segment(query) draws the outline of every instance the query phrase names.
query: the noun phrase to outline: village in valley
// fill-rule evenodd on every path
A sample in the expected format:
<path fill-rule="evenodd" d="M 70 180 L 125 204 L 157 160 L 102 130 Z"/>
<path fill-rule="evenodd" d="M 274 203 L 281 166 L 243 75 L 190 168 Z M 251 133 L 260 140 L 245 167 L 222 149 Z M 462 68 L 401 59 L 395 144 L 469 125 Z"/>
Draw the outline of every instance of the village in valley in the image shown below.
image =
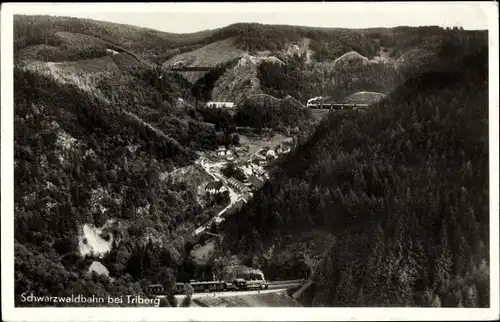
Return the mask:
<path fill-rule="evenodd" d="M 215 151 L 206 151 L 200 154 L 197 164 L 201 166 L 213 179 L 205 185 L 205 193 L 213 196 L 226 195 L 230 204 L 205 224 L 194 231 L 193 236 L 199 235 L 214 224 L 218 224 L 237 211 L 253 197 L 253 193 L 261 188 L 269 178 L 269 167 L 281 156 L 290 152 L 297 145 L 297 138 L 293 136 L 288 136 L 270 131 L 265 134 L 239 135 L 240 140 L 237 144 L 229 146 L 220 145 Z M 227 102 L 223 102 L 224 107 L 232 105 Z"/>
<path fill-rule="evenodd" d="M 488 57 L 495 56 L 488 41 L 491 32 L 480 12 L 441 7 L 435 13 L 428 5 L 398 10 L 396 25 L 388 26 L 376 6 L 356 12 L 322 9 L 280 14 L 267 10 L 195 12 L 168 11 L 121 10 L 99 14 L 46 9 L 44 15 L 25 9 L 3 11 L 11 28 L 13 102 L 10 183 L 5 180 L 3 190 L 12 190 L 9 252 L 13 254 L 11 287 L 7 297 L 14 306 L 6 320 L 27 320 L 16 315 L 18 308 L 55 307 L 186 307 L 289 307 L 480 308 L 487 320 L 499 316 L 484 310 L 494 308 L 492 281 L 499 278 L 491 256 L 495 242 L 491 237 L 495 200 L 491 200 L 492 161 L 488 128 L 491 97 Z M 367 22 L 357 18 L 367 14 L 382 19 Z M 203 312 L 196 309 L 191 319 L 204 319 Z"/>

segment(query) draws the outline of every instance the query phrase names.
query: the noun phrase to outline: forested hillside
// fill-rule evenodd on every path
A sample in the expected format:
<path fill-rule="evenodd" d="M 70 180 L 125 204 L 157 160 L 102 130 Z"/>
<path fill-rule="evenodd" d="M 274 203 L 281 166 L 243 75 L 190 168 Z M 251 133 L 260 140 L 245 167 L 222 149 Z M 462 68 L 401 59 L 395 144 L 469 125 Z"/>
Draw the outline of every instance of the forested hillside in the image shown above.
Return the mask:
<path fill-rule="evenodd" d="M 309 61 L 306 54 L 287 56 L 281 53 L 275 55 L 287 64 L 276 64 L 264 61 L 258 65 L 258 76 L 263 92 L 278 98 L 285 98 L 288 94 L 305 103 L 309 98 L 320 96 L 328 96 L 340 102 L 356 92 L 369 91 L 387 94 L 403 83 L 405 79 L 416 76 L 426 71 L 441 70 L 442 55 L 447 55 L 448 59 L 457 61 L 453 54 L 456 51 L 468 51 L 487 41 L 486 35 L 458 29 L 448 30 L 435 27 L 403 28 L 381 31 L 374 30 L 360 31 L 366 39 L 371 39 L 385 48 L 390 48 L 396 52 L 390 54 L 398 59 L 394 62 L 367 60 L 356 52 L 350 52 L 356 47 L 348 47 L 343 51 L 330 59 Z M 337 62 L 349 54 L 359 57 L 353 63 L 349 64 Z M 308 48 L 317 54 L 317 50 L 311 43 Z M 451 39 L 447 42 L 443 42 L 446 37 Z"/>
<path fill-rule="evenodd" d="M 57 54 L 61 57 L 69 52 L 69 58 L 87 58 L 106 55 L 104 47 L 119 51 L 130 51 L 138 54 L 142 58 L 147 60 L 156 61 L 164 55 L 172 54 L 172 50 L 184 51 L 191 50 L 197 45 L 205 44 L 207 37 L 216 32 L 210 30 L 189 34 L 175 34 L 134 26 L 87 19 L 66 17 L 17 15 L 14 18 L 14 32 L 15 36 L 14 47 L 16 51 L 29 47 L 33 48 L 40 46 L 54 54 L 45 56 L 51 57 Z M 53 47 L 58 47 L 62 44 L 66 46 L 58 50 Z M 84 48 L 88 48 L 86 53 L 82 53 Z"/>
<path fill-rule="evenodd" d="M 305 27 L 301 26 L 271 25 L 267 25 L 256 23 L 236 23 L 216 31 L 208 38 L 213 41 L 223 39 L 230 37 L 236 37 L 236 43 L 237 47 L 248 51 L 252 54 L 262 51 L 268 50 L 273 51 L 279 51 L 285 48 L 288 43 L 293 42 L 297 42 L 304 38 L 309 38 L 312 40 L 311 47 L 314 51 L 316 60 L 321 61 L 330 59 L 334 59 L 351 50 L 355 50 L 366 56 L 373 57 L 376 53 L 376 45 L 374 41 L 355 31 L 346 29 L 322 28 Z"/>
<path fill-rule="evenodd" d="M 350 95 L 359 91 L 370 91 L 386 93 L 402 83 L 401 76 L 393 66 L 382 64 L 354 65 L 355 66 L 337 66 L 330 63 L 306 64 L 304 57 L 295 56 L 286 60 L 287 65 L 281 65 L 264 62 L 259 65 L 259 77 L 263 91 L 278 98 L 283 98 L 290 95 L 305 103 L 310 98 L 318 96 L 330 96 L 339 101 Z"/>
<path fill-rule="evenodd" d="M 277 99 L 269 95 L 262 94 L 252 96 L 241 103 L 241 106 L 234 118 L 236 124 L 245 127 L 250 127 L 258 129 L 264 128 L 283 129 L 286 127 L 299 127 L 303 128 L 310 121 L 311 113 L 307 108 L 293 98 L 289 96 L 283 99 Z"/>
<path fill-rule="evenodd" d="M 79 19 L 55 17 L 15 17 L 16 65 L 14 71 L 15 137 L 15 280 L 16 294 L 29 293 L 52 296 L 78 294 L 93 296 L 141 294 L 150 282 L 161 282 L 168 286 L 175 281 L 175 270 L 182 261 L 187 234 L 200 223 L 204 209 L 200 206 L 196 189 L 171 180 L 169 175 L 175 169 L 191 165 L 197 156 L 195 152 L 216 147 L 216 133 L 213 126 L 202 121 L 203 117 L 187 104 L 179 104 L 183 99 L 192 100 L 191 88 L 180 75 L 168 74 L 147 62 L 139 54 L 153 50 L 147 30 Z M 83 257 L 82 249 L 89 248 L 88 231 L 97 233 L 96 239 L 109 246 L 109 254 L 103 257 L 98 252 Z M 125 37 L 144 39 L 145 43 L 134 43 L 133 52 L 125 51 L 102 41 L 109 34 L 117 36 L 113 41 L 127 49 Z M 99 260 L 109 271 L 110 278 L 93 276 L 87 272 L 93 260 Z M 118 52 L 111 55 L 106 51 L 110 47 Z"/>
<path fill-rule="evenodd" d="M 314 306 L 406 306 L 489 307 L 489 263 L 488 119 L 487 46 L 483 32 L 472 35 L 456 30 L 447 32 L 436 52 L 439 60 L 438 68 L 409 79 L 365 113 L 330 113 L 311 138 L 284 161 L 282 167 L 238 216 L 238 221 L 227 223 L 225 244 L 228 249 L 243 256 L 270 276 L 285 269 L 303 274 L 304 270 L 312 269 L 315 286 L 303 300 Z M 299 243 L 303 232 L 316 230 L 325 232 L 334 237 L 335 243 L 321 258 L 320 265 L 313 267 L 307 249 L 297 248 L 281 262 L 268 258 L 273 248 L 281 256 L 286 243 Z"/>
<path fill-rule="evenodd" d="M 194 192 L 184 186 L 160 179 L 161 174 L 191 163 L 195 157 L 192 151 L 180 145 L 132 114 L 125 111 L 118 105 L 112 104 L 80 90 L 76 86 L 58 84 L 52 79 L 23 70 L 15 69 L 15 180 L 16 289 L 19 293 L 32 291 L 40 294 L 67 295 L 79 293 L 89 295 L 110 291 L 131 294 L 126 290 L 145 278 L 152 280 L 165 273 L 150 266 L 157 265 L 174 268 L 183 250 L 185 229 L 196 222 L 195 217 L 202 212 Z M 92 282 L 86 278 L 86 267 L 93 257 L 80 259 L 78 240 L 83 225 L 103 226 L 111 219 L 119 222 L 109 227 L 108 232 L 118 242 L 105 262 L 112 276 L 123 276 L 117 283 L 96 280 Z M 140 264 L 142 256 L 150 256 L 149 262 Z M 148 242 L 155 242 L 149 246 L 149 254 L 144 248 Z M 182 222 L 187 226 L 180 230 Z M 79 290 L 84 284 L 86 291 Z M 157 253 L 153 259 L 151 252 Z"/>
<path fill-rule="evenodd" d="M 190 232 L 210 218 L 215 210 L 201 207 L 197 182 L 212 178 L 194 163 L 200 152 L 238 143 L 240 126 L 251 132 L 265 128 L 294 133 L 301 143 L 316 124 L 311 112 L 303 106 L 310 97 L 328 96 L 336 100 L 363 98 L 377 101 L 366 113 L 331 113 L 307 142 L 272 166 L 278 170 L 247 206 L 223 227 L 225 249 L 243 258 L 247 264 L 261 267 L 269 278 L 300 278 L 314 270 L 315 288 L 301 300 L 314 305 L 400 305 L 487 306 L 488 183 L 486 50 L 485 33 L 445 30 L 436 27 L 363 30 L 331 29 L 241 23 L 215 30 L 183 35 L 86 19 L 44 16 L 15 16 L 14 23 L 15 283 L 16 293 L 93 296 L 143 294 L 150 283 L 162 283 L 169 292 L 192 244 Z M 166 70 L 165 66 L 185 58 L 194 64 L 210 63 L 213 68 L 191 83 L 185 73 Z M 237 102 L 235 110 L 207 109 L 204 101 L 217 99 Z M 91 262 L 100 261 L 109 271 L 109 278 L 88 273 Z M 390 51 L 391 62 L 377 60 L 382 45 Z M 314 266 L 315 258 L 327 248 L 319 266 Z M 164 305 L 174 304 L 172 297 Z"/>

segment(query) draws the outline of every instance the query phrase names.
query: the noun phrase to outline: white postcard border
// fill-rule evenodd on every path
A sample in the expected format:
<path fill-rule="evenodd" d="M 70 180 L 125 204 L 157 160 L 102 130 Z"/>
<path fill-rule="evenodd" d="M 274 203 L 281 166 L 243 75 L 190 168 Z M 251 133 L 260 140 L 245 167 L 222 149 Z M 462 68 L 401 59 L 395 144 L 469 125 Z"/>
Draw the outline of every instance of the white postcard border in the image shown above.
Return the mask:
<path fill-rule="evenodd" d="M 1 21 L 1 92 L 1 184 L 2 294 L 2 318 L 7 321 L 100 321 L 104 320 L 121 321 L 181 321 L 185 320 L 208 321 L 254 321 L 263 320 L 286 321 L 311 320 L 324 321 L 351 320 L 493 320 L 499 318 L 499 190 L 498 167 L 499 162 L 498 91 L 498 56 L 498 4 L 492 2 L 425 2 L 429 6 L 470 5 L 480 7 L 488 21 L 489 39 L 489 101 L 490 189 L 490 298 L 491 305 L 490 309 L 404 308 L 14 308 L 14 264 L 13 207 L 14 203 L 13 148 L 13 14 L 31 13 L 69 15 L 73 12 L 126 12 L 145 13 L 154 11 L 177 12 L 279 12 L 283 11 L 300 12 L 315 12 L 327 10 L 365 10 L 370 4 L 358 2 L 354 3 L 170 3 L 163 4 L 141 3 L 59 4 L 2 4 Z M 386 6 L 388 13 L 395 13 L 400 5 L 408 6 L 413 4 L 408 3 L 378 3 L 377 6 Z"/>

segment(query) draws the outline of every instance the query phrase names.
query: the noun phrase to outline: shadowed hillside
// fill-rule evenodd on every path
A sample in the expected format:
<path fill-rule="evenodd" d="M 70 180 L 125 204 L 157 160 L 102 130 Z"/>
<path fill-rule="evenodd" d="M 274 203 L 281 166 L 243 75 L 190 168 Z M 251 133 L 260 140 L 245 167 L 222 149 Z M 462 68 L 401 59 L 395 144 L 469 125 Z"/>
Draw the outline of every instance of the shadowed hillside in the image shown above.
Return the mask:
<path fill-rule="evenodd" d="M 183 232 L 177 224 L 182 221 L 191 222 L 200 210 L 196 200 L 196 192 L 160 180 L 160 174 L 191 163 L 195 155 L 164 133 L 152 127 L 130 112 L 81 90 L 74 85 L 59 83 L 48 77 L 25 70 L 16 69 L 15 74 L 15 175 L 16 213 L 15 221 L 16 251 L 16 292 L 49 292 L 54 295 L 68 295 L 76 293 L 90 296 L 96 292 L 115 294 L 141 293 L 141 286 L 137 283 L 145 276 L 153 279 L 161 273 L 163 279 L 170 274 L 137 266 L 148 242 L 154 240 L 156 245 L 149 248 L 159 256 L 167 256 L 163 263 L 168 267 L 176 267 L 179 253 L 183 251 Z M 110 254 L 103 262 L 113 276 L 122 276 L 112 285 L 86 275 L 86 268 L 93 256 L 86 259 L 80 257 L 78 245 L 74 243 L 84 223 L 100 227 L 110 220 L 118 220 L 119 225 L 109 227 L 106 231 L 121 243 L 114 243 Z M 84 292 L 83 286 L 90 284 L 96 285 Z M 60 255 L 75 254 L 62 260 Z"/>
<path fill-rule="evenodd" d="M 298 279 L 305 272 L 316 272 L 314 289 L 306 301 L 313 306 L 404 306 L 489 307 L 488 244 L 489 240 L 487 44 L 475 48 L 457 45 L 454 51 L 445 50 L 451 44 L 455 44 L 460 34 L 451 30 L 438 51 L 439 68 L 409 79 L 364 114 L 331 113 L 310 138 L 282 163 L 282 167 L 238 216 L 238 222 L 226 223 L 226 247 L 255 263 L 255 258 L 267 276 L 283 271 L 296 272 Z M 317 264 L 310 259 L 314 252 L 302 233 L 314 229 L 322 231 L 334 237 L 334 243 Z M 283 257 L 281 262 L 267 255 L 273 249 Z M 294 245 L 290 253 L 285 253 L 286 245 Z M 478 32 L 476 42 L 484 36 Z M 325 238 L 316 236 L 317 243 Z"/>
<path fill-rule="evenodd" d="M 241 102 L 241 107 L 235 117 L 235 122 L 240 126 L 244 126 L 258 128 L 276 128 L 293 127 L 305 124 L 310 117 L 310 112 L 302 104 L 291 97 L 283 99 L 277 99 L 269 95 L 263 94 L 251 96 L 247 99 Z"/>
<path fill-rule="evenodd" d="M 357 30 L 313 28 L 242 23 L 192 34 L 174 34 L 126 25 L 77 18 L 42 16 L 18 16 L 14 17 L 15 292 L 64 296 L 149 295 L 150 283 L 161 283 L 170 297 L 162 305 L 175 305 L 172 290 L 193 246 L 192 231 L 212 218 L 236 193 L 213 196 L 204 190 L 213 179 L 195 160 L 205 153 L 217 158 L 217 145 L 236 145 L 246 158 L 238 132 L 251 149 L 268 143 L 256 143 L 261 129 L 278 131 L 289 137 L 286 145 L 300 145 L 270 165 L 277 170 L 241 212 L 227 219 L 222 229 L 224 247 L 245 262 L 240 264 L 274 279 L 302 278 L 316 271 L 314 288 L 301 300 L 316 305 L 402 305 L 485 306 L 487 273 L 487 144 L 486 93 L 484 62 L 485 34 L 429 27 Z M 371 103 L 370 110 L 362 113 L 330 113 L 309 139 L 305 140 L 325 113 L 313 113 L 303 105 L 314 96 Z M 213 68 L 206 72 L 178 72 L 167 68 L 175 63 Z M 204 107 L 207 100 L 233 101 L 238 104 L 231 110 Z M 249 297 L 246 303 L 287 303 L 286 299 Z M 207 265 L 206 277 L 221 263 L 214 254 Z M 192 267 L 186 277 L 201 267 Z"/>
<path fill-rule="evenodd" d="M 85 47 L 90 47 L 88 40 L 93 39 L 93 45 L 96 49 L 103 44 L 111 44 L 113 50 L 122 51 L 126 50 L 139 54 L 141 59 L 156 61 L 158 57 L 172 49 L 184 47 L 204 43 L 206 38 L 215 32 L 209 30 L 191 34 L 175 34 L 134 26 L 80 18 L 45 16 L 38 16 L 16 15 L 14 19 L 14 31 L 16 35 L 14 43 L 15 51 L 29 47 L 42 45 L 56 47 L 64 44 L 63 54 L 73 51 L 81 53 Z"/>
<path fill-rule="evenodd" d="M 215 148 L 216 138 L 214 127 L 203 122 L 190 104 L 179 104 L 183 99 L 192 100 L 189 84 L 179 75 L 165 73 L 146 59 L 154 48 L 147 30 L 73 18 L 37 17 L 20 16 L 15 20 L 16 64 L 14 72 L 15 134 L 15 219 L 16 293 L 49 294 L 53 296 L 77 294 L 84 296 L 145 294 L 149 282 L 174 282 L 176 268 L 180 264 L 188 232 L 205 219 L 198 197 L 198 187 L 173 181 L 168 174 L 192 164 L 197 157 L 195 151 Z M 89 274 L 88 269 L 98 259 L 114 280 Z M 127 46 L 126 39 L 143 38 L 145 42 Z M 167 36 L 155 31 L 159 38 Z M 116 45 L 107 43 L 113 38 Z"/>

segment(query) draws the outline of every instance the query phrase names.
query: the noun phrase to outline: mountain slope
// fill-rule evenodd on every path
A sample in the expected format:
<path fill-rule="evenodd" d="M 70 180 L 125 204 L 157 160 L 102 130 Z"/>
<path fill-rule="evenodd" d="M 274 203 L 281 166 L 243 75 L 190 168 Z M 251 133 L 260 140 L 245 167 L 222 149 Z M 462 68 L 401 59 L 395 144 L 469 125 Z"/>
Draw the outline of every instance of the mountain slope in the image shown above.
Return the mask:
<path fill-rule="evenodd" d="M 238 104 L 245 98 L 255 94 L 261 94 L 262 92 L 257 74 L 258 65 L 261 61 L 255 61 L 252 56 L 244 55 L 238 61 L 237 65 L 222 75 L 215 84 L 212 94 L 212 99 L 220 101 L 233 101 Z"/>
<path fill-rule="evenodd" d="M 184 63 L 187 66 L 195 67 L 199 66 L 206 67 L 214 67 L 227 61 L 240 57 L 245 52 L 242 50 L 237 48 L 234 44 L 234 38 L 228 38 L 226 39 L 213 42 L 193 51 L 180 54 L 164 62 L 164 65 L 170 66 L 180 62 Z"/>
<path fill-rule="evenodd" d="M 349 51 L 356 50 L 370 57 L 374 54 L 375 42 L 368 38 L 364 37 L 355 31 L 331 29 L 310 28 L 294 26 L 264 25 L 248 23 L 230 25 L 217 31 L 211 36 L 207 38 L 209 44 L 196 50 L 179 54 L 166 61 L 164 66 L 169 66 L 180 62 L 187 66 L 197 66 L 212 67 L 236 59 L 241 58 L 240 63 L 223 75 L 214 88 L 213 95 L 214 99 L 239 101 L 250 95 L 264 93 L 275 95 L 261 86 L 261 79 L 256 73 L 262 64 L 282 65 L 299 57 L 304 63 L 313 64 L 321 61 L 334 60 Z M 182 72 L 192 83 L 203 77 L 204 73 L 200 72 Z M 296 97 L 296 93 L 288 92 L 282 96 L 291 95 Z M 274 86 L 280 86 L 277 82 Z M 251 92 L 247 95 L 246 90 Z"/>
<path fill-rule="evenodd" d="M 421 68 L 435 68 L 432 63 L 436 60 L 445 30 L 437 27 L 378 29 L 358 30 L 271 25 L 239 23 L 218 30 L 206 39 L 207 44 L 200 48 L 175 55 L 165 62 L 165 66 L 181 62 L 187 66 L 202 66 L 211 67 L 240 58 L 242 62 L 221 76 L 212 93 L 213 99 L 239 101 L 245 98 L 245 91 L 251 91 L 250 95 L 264 93 L 280 98 L 291 95 L 303 102 L 312 97 L 319 96 L 330 96 L 337 100 L 341 100 L 359 91 L 372 91 L 386 94 L 402 83 L 402 79 L 419 73 Z M 206 74 L 202 72 L 183 72 L 182 74 L 192 82 L 198 81 Z M 268 60 L 272 58 L 285 64 L 275 64 Z M 391 53 L 381 52 L 383 48 Z"/>
<path fill-rule="evenodd" d="M 198 151 L 214 149 L 219 142 L 216 131 L 247 125 L 282 129 L 309 123 L 309 112 L 302 104 L 310 97 L 321 95 L 342 99 L 360 92 L 389 93 L 404 81 L 392 64 L 377 64 L 334 66 L 333 61 L 352 50 L 369 59 L 379 53 L 378 43 L 383 37 L 387 47 L 394 46 L 400 55 L 422 44 L 421 48 L 453 64 L 459 62 L 449 58 L 459 51 L 454 45 L 478 47 L 473 35 L 463 42 L 460 33 L 446 47 L 426 33 L 407 44 L 402 40 L 410 34 L 419 34 L 419 30 L 360 31 L 251 24 L 237 24 L 216 30 L 184 35 L 170 34 L 138 27 L 74 18 L 41 16 L 16 16 L 14 26 L 15 64 L 14 74 L 15 132 L 15 294 L 27 293 L 57 295 L 80 294 L 90 296 L 146 295 L 148 283 L 161 283 L 170 291 L 191 244 L 190 231 L 209 218 L 211 209 L 203 209 L 199 188 L 193 181 L 210 179 L 193 164 Z M 351 229 L 352 218 L 363 201 L 382 218 L 387 213 L 401 213 L 409 203 L 397 181 L 412 180 L 413 164 L 393 170 L 392 164 L 417 162 L 415 155 L 427 157 L 429 171 L 445 177 L 460 165 L 466 182 L 464 196 L 479 201 L 471 204 L 480 224 L 466 218 L 460 229 L 478 234 L 484 230 L 481 190 L 477 181 L 484 179 L 481 160 L 483 134 L 476 127 L 479 115 L 453 100 L 454 88 L 446 93 L 447 104 L 432 96 L 442 80 L 439 75 L 424 80 L 429 92 L 415 97 L 403 91 L 385 97 L 374 111 L 361 118 L 342 114 L 332 118 L 316 131 L 316 135 L 284 164 L 284 173 L 279 173 L 242 215 L 241 226 L 227 239 L 241 251 L 249 253 L 274 277 L 307 273 L 320 250 L 343 238 L 337 230 L 344 224 Z M 450 179 L 438 188 L 415 184 L 409 194 L 436 201 L 434 205 L 453 206 L 462 196 L 453 188 L 458 183 Z M 165 71 L 165 61 L 173 62 L 184 58 L 190 64 L 213 64 L 214 70 L 193 77 Z M 203 101 L 211 99 L 238 100 L 243 105 L 233 120 L 229 113 L 202 111 Z M 420 108 L 439 107 L 438 111 L 412 114 L 411 123 L 399 96 L 405 94 Z M 333 286 L 325 282 L 315 295 L 317 303 L 340 303 L 337 299 L 320 292 L 332 292 Z M 89 266 L 102 264 L 110 278 L 89 274 Z M 403 199 L 380 210 L 380 197 L 391 201 L 396 196 Z M 436 150 L 421 151 L 428 135 Z M 370 182 L 374 197 L 363 190 L 373 172 L 374 179 Z M 478 97 L 476 113 L 482 112 L 481 90 L 477 84 Z M 307 232 L 289 232 L 291 226 L 311 229 Z M 267 247 L 275 242 L 279 256 L 270 257 L 274 252 Z M 479 256 L 465 266 L 474 268 L 483 256 Z M 474 136 L 474 144 L 457 134 Z M 468 234 L 462 246 L 471 248 Z M 470 75 L 469 80 L 481 80 L 481 75 Z M 472 60 L 463 70 L 476 68 Z M 334 216 L 326 210 L 333 208 L 339 210 Z M 370 159 L 381 161 L 369 168 Z M 446 128 L 446 137 L 439 135 L 441 128 Z M 482 249 L 481 242 L 476 242 L 473 249 Z M 346 188 L 352 184 L 354 197 Z M 327 277 L 330 273 L 327 267 L 322 269 Z M 447 153 L 436 156 L 439 148 Z M 378 146 L 376 140 L 390 144 Z M 476 279 L 477 291 L 483 294 Z M 455 194 L 445 194 L 447 188 Z M 322 201 L 321 195 L 331 196 Z"/>
<path fill-rule="evenodd" d="M 244 126 L 258 128 L 267 128 L 282 129 L 286 127 L 293 127 L 308 123 L 310 116 L 310 111 L 303 105 L 293 98 L 289 96 L 284 99 L 278 99 L 272 96 L 264 94 L 253 95 L 244 100 L 240 103 L 241 107 L 238 111 L 235 117 L 235 122 L 240 126 Z"/>
<path fill-rule="evenodd" d="M 370 63 L 368 59 L 365 57 L 354 51 L 351 51 L 347 53 L 334 60 L 333 63 L 334 66 L 357 65 L 365 65 Z"/>
<path fill-rule="evenodd" d="M 14 19 L 14 31 L 16 35 L 14 45 L 15 51 L 31 46 L 42 45 L 57 46 L 61 44 L 61 33 L 66 39 L 75 38 L 71 46 L 66 47 L 66 50 L 82 51 L 82 46 L 86 47 L 86 39 L 92 39 L 96 42 L 115 45 L 114 50 L 133 52 L 139 54 L 141 60 L 156 61 L 163 53 L 175 48 L 198 44 L 203 44 L 206 38 L 217 30 L 209 30 L 191 34 L 175 34 L 134 26 L 87 19 L 64 17 L 16 15 Z"/>
<path fill-rule="evenodd" d="M 132 37 L 147 36 L 148 31 L 120 26 L 103 31 L 99 23 L 77 19 L 46 17 L 15 17 L 16 62 L 14 71 L 15 135 L 15 261 L 15 294 L 28 293 L 68 296 L 75 293 L 84 296 L 128 295 L 132 294 L 145 295 L 149 282 L 175 282 L 175 270 L 181 264 L 188 233 L 205 218 L 200 204 L 198 187 L 171 180 L 170 172 L 190 166 L 197 157 L 196 150 L 213 149 L 216 145 L 215 129 L 201 120 L 190 104 L 180 104 L 184 98 L 191 100 L 189 84 L 182 77 L 163 72 L 148 60 L 153 49 L 147 41 L 129 46 L 125 44 L 128 31 Z M 99 261 L 109 272 L 110 279 L 89 274 L 89 267 Z M 120 47 L 100 38 L 109 34 L 119 35 Z"/>
<path fill-rule="evenodd" d="M 122 292 L 133 286 L 144 274 L 155 275 L 134 267 L 130 254 L 144 246 L 150 238 L 155 237 L 162 246 L 157 250 L 173 254 L 179 251 L 169 246 L 183 236 L 173 217 L 189 223 L 195 215 L 197 206 L 196 195 L 188 190 L 164 184 L 159 179 L 159 174 L 190 163 L 194 158 L 194 154 L 132 114 L 70 84 L 61 84 L 48 77 L 26 70 L 15 70 L 15 105 L 16 115 L 15 150 L 16 210 L 15 215 L 16 257 L 16 292 L 41 292 L 45 290 L 54 295 L 69 295 L 78 291 L 78 286 L 89 282 L 84 278 L 89 259 L 81 258 L 76 240 L 85 224 L 100 227 L 112 220 L 118 220 L 119 226 L 111 225 L 109 233 L 117 240 L 123 241 L 114 244 L 111 255 L 119 248 L 128 250 L 118 262 L 105 262 L 112 276 L 120 276 L 123 271 L 131 275 L 134 281 L 119 280 L 113 285 L 101 284 L 99 288 L 111 292 L 114 288 L 129 284 Z M 97 288 L 81 293 L 91 295 Z M 171 268 L 177 262 L 164 263 Z M 152 232 L 145 227 L 154 227 Z M 182 250 L 182 240 L 178 246 Z M 33 261 L 39 266 L 32 265 Z"/>
<path fill-rule="evenodd" d="M 282 163 L 282 167 L 237 217 L 239 221 L 226 223 L 225 246 L 261 267 L 266 275 L 278 274 L 284 270 L 298 274 L 299 279 L 307 271 L 316 283 L 312 292 L 304 301 L 313 306 L 448 306 L 485 307 L 489 306 L 488 243 L 489 239 L 488 178 L 488 125 L 487 44 L 475 48 L 460 47 L 452 53 L 460 59 L 455 61 L 441 51 L 438 71 L 428 72 L 410 79 L 363 114 L 331 113 L 310 138 Z M 313 252 L 302 235 L 314 228 L 333 236 L 335 242 L 317 265 L 310 259 Z M 267 254 L 273 249 L 286 249 L 286 244 L 294 246 L 288 256 L 282 251 L 283 261 L 270 260 Z M 446 40 L 455 44 L 457 34 L 453 34 Z M 312 244 L 322 241 L 325 237 L 315 236 Z"/>

